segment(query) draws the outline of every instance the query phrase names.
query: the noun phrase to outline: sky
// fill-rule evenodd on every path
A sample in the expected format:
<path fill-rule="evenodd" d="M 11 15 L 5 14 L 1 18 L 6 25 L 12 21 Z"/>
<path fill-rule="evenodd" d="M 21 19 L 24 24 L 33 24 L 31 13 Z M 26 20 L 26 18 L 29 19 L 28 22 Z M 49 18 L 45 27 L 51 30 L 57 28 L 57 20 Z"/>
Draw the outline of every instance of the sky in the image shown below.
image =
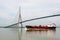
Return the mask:
<path fill-rule="evenodd" d="M 40 17 L 46 16 L 49 15 L 60 14 L 60 0 L 0 0 L 0 26 L 5 26 L 13 24 L 17 22 L 18 18 L 19 6 L 21 7 L 21 11 L 22 21 L 29 19 Z M 50 23 L 57 23 L 55 24 L 59 25 L 60 21 L 59 22 L 60 17 L 51 17 L 53 18 L 49 18 L 37 20 L 24 23 L 22 24 L 27 25 L 37 25 L 42 24 L 42 25 Z"/>

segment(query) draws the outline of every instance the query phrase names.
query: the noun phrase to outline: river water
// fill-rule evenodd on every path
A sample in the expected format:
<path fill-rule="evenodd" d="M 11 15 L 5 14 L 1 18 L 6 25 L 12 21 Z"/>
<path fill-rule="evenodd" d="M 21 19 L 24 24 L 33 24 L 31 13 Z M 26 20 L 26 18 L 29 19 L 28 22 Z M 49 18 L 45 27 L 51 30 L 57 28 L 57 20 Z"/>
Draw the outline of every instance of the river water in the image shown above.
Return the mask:
<path fill-rule="evenodd" d="M 0 40 L 19 40 L 20 37 L 21 39 L 22 40 L 60 40 L 60 28 L 56 28 L 56 30 L 50 30 L 38 31 L 26 31 L 24 27 L 22 30 L 22 33 L 20 29 L 19 28 L 19 33 L 17 28 L 0 28 Z"/>

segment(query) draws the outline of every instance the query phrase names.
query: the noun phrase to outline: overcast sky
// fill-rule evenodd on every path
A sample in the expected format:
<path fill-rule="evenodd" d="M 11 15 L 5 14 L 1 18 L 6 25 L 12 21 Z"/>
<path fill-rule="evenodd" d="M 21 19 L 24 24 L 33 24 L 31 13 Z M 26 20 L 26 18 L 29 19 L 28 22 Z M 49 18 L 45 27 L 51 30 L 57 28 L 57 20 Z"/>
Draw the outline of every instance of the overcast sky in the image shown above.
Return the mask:
<path fill-rule="evenodd" d="M 45 16 L 50 15 L 56 14 L 60 14 L 60 0 L 0 0 L 0 26 L 4 26 L 12 24 L 17 22 L 18 16 L 19 5 L 20 7 L 21 5 L 21 10 L 22 20 L 25 20 L 33 18 Z M 33 25 L 46 24 L 50 22 L 55 23 L 58 25 L 59 25 L 60 21 L 58 21 L 60 18 L 60 17 L 55 17 L 51 18 L 43 19 L 40 20 L 28 22 L 23 25 L 28 24 Z"/>

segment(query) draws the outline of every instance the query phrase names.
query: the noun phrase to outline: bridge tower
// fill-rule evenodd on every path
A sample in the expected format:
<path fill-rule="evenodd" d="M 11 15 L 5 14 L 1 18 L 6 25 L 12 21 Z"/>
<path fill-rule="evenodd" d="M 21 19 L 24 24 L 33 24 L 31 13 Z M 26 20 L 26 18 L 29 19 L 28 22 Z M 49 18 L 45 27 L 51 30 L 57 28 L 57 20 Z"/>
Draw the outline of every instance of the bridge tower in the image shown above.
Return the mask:
<path fill-rule="evenodd" d="M 18 18 L 18 24 L 19 22 L 18 26 L 22 28 L 23 26 L 22 22 L 21 11 L 21 7 L 19 7 Z M 19 23 L 20 22 L 22 23 Z"/>
<path fill-rule="evenodd" d="M 22 22 L 21 11 L 21 7 L 19 7 L 18 18 L 17 30 L 18 34 L 18 40 L 21 40 L 22 34 L 22 29 L 23 25 Z M 22 23 L 19 23 L 20 22 Z"/>

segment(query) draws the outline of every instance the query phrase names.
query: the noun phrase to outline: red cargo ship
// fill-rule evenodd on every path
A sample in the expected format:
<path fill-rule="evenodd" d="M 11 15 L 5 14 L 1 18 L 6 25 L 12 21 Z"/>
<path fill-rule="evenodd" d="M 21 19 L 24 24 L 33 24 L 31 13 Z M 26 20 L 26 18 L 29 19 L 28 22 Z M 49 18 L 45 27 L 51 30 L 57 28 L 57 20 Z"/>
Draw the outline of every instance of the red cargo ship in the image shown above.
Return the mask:
<path fill-rule="evenodd" d="M 27 30 L 40 30 L 51 29 L 55 29 L 56 27 L 57 26 L 53 23 L 54 24 L 50 24 L 43 26 L 45 25 L 33 26 L 28 25 L 26 26 Z"/>

